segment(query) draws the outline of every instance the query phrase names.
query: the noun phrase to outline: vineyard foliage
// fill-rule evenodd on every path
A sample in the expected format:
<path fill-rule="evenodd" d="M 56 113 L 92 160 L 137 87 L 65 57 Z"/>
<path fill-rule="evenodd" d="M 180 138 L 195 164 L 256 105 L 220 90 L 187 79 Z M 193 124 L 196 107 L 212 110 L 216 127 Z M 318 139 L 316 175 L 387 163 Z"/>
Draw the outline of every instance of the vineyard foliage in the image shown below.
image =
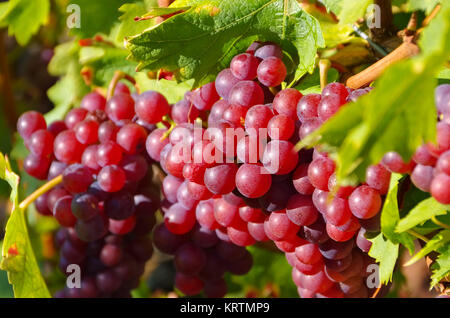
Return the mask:
<path fill-rule="evenodd" d="M 76 107 L 93 86 L 106 90 L 116 71 L 122 71 L 134 77 L 142 91 L 155 90 L 165 95 L 171 104 L 181 100 L 185 93 L 213 80 L 220 71 L 228 66 L 233 56 L 244 51 L 253 41 L 274 42 L 282 47 L 288 74 L 282 88 L 294 87 L 305 94 L 320 92 L 319 58 L 325 58 L 354 67 L 350 61 L 361 59 L 368 66 L 369 45 L 353 32 L 352 25 L 363 18 L 373 1 L 323 0 L 326 10 L 321 11 L 307 1 L 285 0 L 176 0 L 167 8 L 158 8 L 155 0 L 122 1 L 118 0 L 79 0 L 69 2 L 81 8 L 81 27 L 68 30 L 69 39 L 56 47 L 47 71 L 60 79 L 46 92 L 55 107 L 45 117 L 47 121 L 61 119 L 72 107 Z M 391 66 L 373 84 L 376 90 L 343 108 L 319 129 L 298 144 L 297 148 L 320 147 L 337 162 L 336 174 L 340 184 L 345 185 L 364 182 L 367 167 L 380 161 L 385 153 L 395 150 L 408 162 L 417 148 L 425 142 L 436 143 L 436 113 L 434 91 L 437 84 L 449 81 L 448 63 L 450 59 L 450 3 L 443 1 L 439 12 L 421 32 L 419 40 L 420 55 Z M 438 254 L 431 268 L 430 287 L 435 286 L 450 273 L 450 206 L 439 203 L 429 195 L 414 188 L 404 191 L 403 185 L 409 181 L 406 175 L 394 174 L 381 214 L 381 233 L 370 239 L 373 244 L 369 253 L 380 265 L 380 281 L 385 284 L 391 282 L 402 249 L 406 248 L 412 256 L 408 266 L 433 252 Z M 8 157 L 0 155 L 0 177 L 10 184 L 12 208 L 3 242 L 1 268 L 7 272 L 16 297 L 50 297 L 31 242 L 27 221 L 27 210 L 19 208 L 19 202 L 25 198 L 21 180 L 27 177 L 13 173 Z M 11 0 L 0 4 L 0 27 L 7 27 L 9 35 L 14 36 L 20 45 L 25 46 L 49 23 L 51 5 L 56 7 L 58 18 L 63 21 L 71 14 L 65 11 L 68 1 L 33 0 Z M 277 258 L 267 269 L 258 265 L 248 278 L 231 279 L 234 285 L 257 281 L 257 276 L 274 275 L 280 279 L 289 279 L 290 270 L 280 270 L 282 261 Z M 406 14 L 420 9 L 423 15 L 430 14 L 439 1 L 398 0 L 393 3 Z M 23 157 L 23 141 L 17 138 L 11 158 L 18 161 Z M 431 236 L 419 251 L 414 247 L 418 236 Z M 173 72 L 176 80 L 157 79 L 161 70 Z M 333 67 L 328 74 L 328 82 L 339 81 L 339 74 Z M 270 262 L 265 251 L 258 257 L 264 262 Z M 175 14 L 161 23 L 156 22 L 159 17 Z M 339 53 L 336 47 L 350 48 L 347 53 Z M 82 40 L 89 38 L 92 42 L 90 46 L 82 45 Z"/>

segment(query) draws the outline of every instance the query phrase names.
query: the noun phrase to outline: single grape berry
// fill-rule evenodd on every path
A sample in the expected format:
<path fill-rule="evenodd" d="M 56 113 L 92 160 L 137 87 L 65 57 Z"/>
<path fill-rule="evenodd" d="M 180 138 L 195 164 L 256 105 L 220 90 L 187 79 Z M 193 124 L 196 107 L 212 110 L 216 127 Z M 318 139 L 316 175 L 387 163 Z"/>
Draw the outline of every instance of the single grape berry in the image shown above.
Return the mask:
<path fill-rule="evenodd" d="M 215 87 L 219 96 L 226 100 L 228 100 L 229 94 L 233 86 L 241 80 L 235 77 L 230 69 L 223 69 L 217 76 L 215 82 Z M 211 113 L 213 113 L 212 110 Z"/>
<path fill-rule="evenodd" d="M 299 102 L 303 96 L 298 90 L 291 88 L 285 89 L 280 91 L 275 97 L 273 101 L 273 108 L 278 114 L 282 114 L 289 117 L 293 120 L 296 120 L 297 116 L 297 110 Z"/>
<path fill-rule="evenodd" d="M 97 92 L 94 91 L 84 96 L 81 102 L 80 106 L 90 112 L 93 112 L 97 110 L 105 110 L 106 104 L 106 98 L 102 95 Z"/>
<path fill-rule="evenodd" d="M 105 111 L 109 118 L 115 122 L 118 122 L 122 120 L 130 120 L 134 118 L 135 112 L 135 103 L 133 99 L 130 95 L 126 94 L 117 94 L 112 97 L 107 103 Z"/>
<path fill-rule="evenodd" d="M 125 184 L 126 178 L 125 173 L 122 168 L 116 165 L 110 165 L 102 168 L 97 177 L 97 180 L 101 189 L 106 192 L 116 192 L 122 189 Z"/>
<path fill-rule="evenodd" d="M 268 143 L 264 152 L 262 162 L 264 166 L 270 173 L 278 175 L 285 175 L 289 173 L 294 170 L 297 165 L 299 158 L 297 153 L 294 148 L 294 145 L 288 141 L 280 140 L 273 140 Z"/>
<path fill-rule="evenodd" d="M 276 57 L 268 57 L 262 61 L 258 67 L 257 71 L 258 79 L 262 84 L 268 87 L 275 87 L 281 84 L 284 80 L 287 74 L 287 70 L 282 60 Z"/>
<path fill-rule="evenodd" d="M 198 116 L 199 118 L 200 112 L 196 107 L 194 107 L 188 100 L 184 99 L 172 105 L 172 107 L 170 113 L 171 117 L 176 124 L 189 123 L 193 123 Z"/>
<path fill-rule="evenodd" d="M 268 106 L 264 105 L 256 105 L 251 107 L 248 111 L 245 116 L 245 128 L 248 133 L 252 133 L 257 134 L 259 133 L 259 129 L 266 128 L 270 119 L 273 117 L 273 111 Z"/>
<path fill-rule="evenodd" d="M 312 119 L 313 118 L 318 117 L 318 107 L 322 97 L 321 96 L 320 94 L 308 94 L 310 95 L 306 95 L 301 98 L 297 105 L 297 116 L 299 120 L 303 122 L 308 119 Z"/>
<path fill-rule="evenodd" d="M 234 85 L 229 94 L 229 102 L 232 104 L 248 107 L 255 106 L 253 105 L 263 104 L 264 100 L 264 93 L 262 89 L 256 82 L 252 81 L 241 81 Z"/>
<path fill-rule="evenodd" d="M 90 185 L 94 180 L 91 170 L 87 167 L 83 165 L 79 164 L 74 164 L 67 167 L 62 174 L 63 178 L 63 182 L 64 188 L 68 191 L 72 193 L 79 193 L 87 191 L 87 190 Z"/>
<path fill-rule="evenodd" d="M 91 145 L 87 147 L 83 153 L 81 161 L 81 163 L 90 169 L 93 173 L 97 173 L 101 168 L 97 161 L 97 155 L 98 145 Z"/>
<path fill-rule="evenodd" d="M 55 138 L 54 145 L 54 154 L 56 159 L 67 164 L 75 163 L 80 161 L 85 148 L 85 146 L 80 143 L 77 139 L 74 131 L 67 130 L 62 132 Z"/>
<path fill-rule="evenodd" d="M 278 45 L 270 43 L 268 43 L 256 49 L 255 54 L 254 52 L 255 57 L 259 58 L 264 60 L 265 59 L 269 57 L 276 57 L 280 59 L 283 57 L 283 53 L 281 49 Z"/>
<path fill-rule="evenodd" d="M 99 200 L 94 195 L 87 193 L 82 193 L 74 196 L 71 203 L 71 209 L 74 216 L 78 219 L 84 220 L 88 220 L 92 218 L 96 215 L 100 213 L 99 206 Z"/>
<path fill-rule="evenodd" d="M 132 216 L 135 212 L 134 199 L 132 195 L 128 193 L 124 192 L 120 192 L 113 195 L 105 201 L 105 211 L 107 215 L 110 219 L 119 220 L 123 220 L 127 219 Z"/>
<path fill-rule="evenodd" d="M 66 125 L 68 129 L 73 129 L 75 126 L 77 124 L 85 119 L 88 113 L 89 112 L 85 109 L 81 108 L 75 108 L 70 111 L 69 111 L 64 120 Z"/>
<path fill-rule="evenodd" d="M 168 211 L 164 214 L 164 222 L 168 230 L 174 234 L 184 234 L 189 232 L 194 226 L 196 221 L 195 212 L 191 210 L 185 209 L 181 204 L 177 203 L 170 207 Z"/>
<path fill-rule="evenodd" d="M 43 115 L 38 112 L 34 111 L 28 111 L 20 116 L 17 122 L 17 130 L 21 137 L 26 141 L 32 134 L 38 130 L 47 128 L 47 126 Z"/>
<path fill-rule="evenodd" d="M 34 132 L 25 143 L 26 147 L 30 150 L 30 152 L 37 156 L 48 156 L 53 153 L 54 135 L 47 130 L 42 129 Z"/>
<path fill-rule="evenodd" d="M 98 138 L 100 142 L 101 143 L 105 143 L 109 141 L 114 141 L 116 140 L 116 136 L 119 129 L 112 121 L 106 121 L 102 123 L 101 123 L 98 129 Z"/>
<path fill-rule="evenodd" d="M 236 174 L 236 186 L 240 193 L 246 197 L 251 198 L 256 198 L 260 197 L 266 193 L 269 189 L 272 182 L 272 178 L 270 174 L 265 170 L 263 166 L 254 164 L 244 164 L 240 166 Z"/>
<path fill-rule="evenodd" d="M 376 215 L 379 211 L 381 207 L 381 198 L 378 191 L 366 185 L 362 185 L 355 189 L 349 198 L 349 206 L 351 211 L 357 218 L 364 219 L 369 219 Z"/>
<path fill-rule="evenodd" d="M 204 179 L 204 183 L 208 189 L 210 191 L 215 194 L 225 194 L 229 193 L 234 190 L 235 186 L 235 177 L 238 169 L 237 165 L 233 163 L 234 164 L 222 164 L 205 170 Z"/>
<path fill-rule="evenodd" d="M 271 118 L 267 126 L 268 130 L 268 134 L 272 139 L 279 140 L 283 140 L 287 141 L 293 136 L 295 129 L 295 124 L 293 120 L 289 117 L 285 115 L 281 114 L 275 116 Z"/>
<path fill-rule="evenodd" d="M 147 133 L 145 129 L 141 126 L 133 123 L 125 125 L 118 131 L 116 139 L 117 144 L 122 147 L 125 153 L 130 154 L 134 154 L 142 152 L 145 148 L 145 145 L 147 137 Z"/>
<path fill-rule="evenodd" d="M 55 218 L 60 224 L 61 225 L 65 227 L 73 227 L 75 224 L 77 220 L 75 216 L 73 214 L 71 208 L 72 197 L 70 196 L 63 196 L 55 202 L 55 204 L 53 208 L 53 215 Z"/>
<path fill-rule="evenodd" d="M 440 173 L 435 176 L 434 177 L 431 183 L 430 191 L 432 196 L 438 201 L 443 204 L 450 204 L 450 176 L 447 175 L 443 173 Z"/>
<path fill-rule="evenodd" d="M 402 158 L 398 153 L 392 151 L 385 154 L 382 159 L 382 165 L 391 172 L 396 173 L 400 173 L 402 174 L 410 172 L 414 166 L 414 162 L 412 161 L 408 163 L 404 162 Z"/>
<path fill-rule="evenodd" d="M 116 165 L 120 163 L 123 155 L 121 147 L 116 143 L 112 141 L 108 141 L 108 142 L 98 145 L 96 157 L 99 165 L 102 167 L 109 165 Z"/>
<path fill-rule="evenodd" d="M 45 180 L 47 177 L 47 173 L 48 173 L 51 162 L 50 158 L 46 156 L 37 156 L 31 153 L 25 158 L 25 159 L 23 163 L 23 167 L 26 173 L 27 173 L 37 179 L 41 180 Z"/>
<path fill-rule="evenodd" d="M 214 81 L 210 83 L 206 84 L 199 88 L 193 91 L 190 97 L 190 100 L 197 109 L 201 111 L 206 110 L 210 110 L 214 103 L 218 101 L 220 97 L 216 90 Z"/>
<path fill-rule="evenodd" d="M 233 75 L 237 78 L 241 80 L 252 80 L 256 78 L 257 74 L 257 69 L 260 62 L 258 58 L 252 55 L 247 53 L 243 53 L 238 55 L 233 58 L 230 64 L 230 68 Z"/>
<path fill-rule="evenodd" d="M 98 140 L 98 135 L 99 123 L 96 121 L 91 119 L 87 119 L 85 120 L 80 122 L 75 125 L 74 129 L 76 137 L 81 144 L 87 145 L 96 143 Z"/>
<path fill-rule="evenodd" d="M 170 111 L 170 107 L 165 97 L 161 94 L 157 92 L 153 91 L 148 91 L 139 95 L 136 102 L 135 109 L 136 113 L 139 117 L 141 119 L 148 123 L 155 124 L 161 121 L 163 116 L 167 115 Z"/>
<path fill-rule="evenodd" d="M 335 167 L 334 162 L 330 159 L 323 157 L 319 157 L 311 162 L 308 168 L 308 177 L 312 185 L 317 188 L 324 191 L 328 191 L 328 183 L 330 176 L 334 173 Z"/>

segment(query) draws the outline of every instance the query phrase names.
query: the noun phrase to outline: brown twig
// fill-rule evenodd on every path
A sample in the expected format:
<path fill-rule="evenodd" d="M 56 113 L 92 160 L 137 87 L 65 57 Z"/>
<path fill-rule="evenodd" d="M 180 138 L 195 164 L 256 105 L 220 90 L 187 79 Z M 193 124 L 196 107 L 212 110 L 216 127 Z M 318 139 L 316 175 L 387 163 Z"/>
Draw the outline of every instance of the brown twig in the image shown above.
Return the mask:
<path fill-rule="evenodd" d="M 420 34 L 427 25 L 434 19 L 441 9 L 441 5 L 439 3 L 425 19 L 422 24 L 422 27 L 411 35 L 404 35 L 404 42 L 392 52 L 388 55 L 363 71 L 349 78 L 346 83 L 348 87 L 355 89 L 366 86 L 379 77 L 384 71 L 387 68 L 398 61 L 412 57 L 420 53 L 420 49 L 415 42 Z M 408 29 L 414 27 L 414 23 L 417 23 L 413 14 L 408 25 Z"/>
<path fill-rule="evenodd" d="M 368 85 L 380 76 L 388 67 L 397 62 L 417 55 L 420 51 L 419 47 L 412 41 L 407 41 L 402 44 L 396 49 L 388 55 L 363 71 L 351 77 L 347 81 L 347 86 L 353 89 L 357 89 Z"/>
<path fill-rule="evenodd" d="M 416 11 L 412 13 L 409 21 L 407 26 L 407 30 L 410 31 L 415 31 L 417 30 L 418 20 L 418 12 Z"/>

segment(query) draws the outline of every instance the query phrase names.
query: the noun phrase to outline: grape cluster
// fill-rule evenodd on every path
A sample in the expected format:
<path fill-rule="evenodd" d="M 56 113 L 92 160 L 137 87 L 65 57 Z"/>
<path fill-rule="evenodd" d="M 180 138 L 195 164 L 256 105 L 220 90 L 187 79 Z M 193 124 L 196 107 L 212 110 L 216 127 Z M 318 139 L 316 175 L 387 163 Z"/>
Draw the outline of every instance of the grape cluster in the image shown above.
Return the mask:
<path fill-rule="evenodd" d="M 56 293 L 57 297 L 128 297 L 132 289 L 136 288 L 144 269 L 145 262 L 152 256 L 153 248 L 149 235 L 156 222 L 155 214 L 160 204 L 159 190 L 154 188 L 151 182 L 152 178 L 151 160 L 145 152 L 145 144 L 148 134 L 153 128 L 150 123 L 139 124 L 146 112 L 145 107 L 151 108 L 154 103 L 168 105 L 163 96 L 158 94 L 159 100 L 152 95 L 149 103 L 147 93 L 132 96 L 126 84 L 119 83 L 112 98 L 108 102 L 99 92 L 92 92 L 84 97 L 79 108 L 72 109 L 65 117 L 64 121 L 56 121 L 47 126 L 45 119 L 41 114 L 31 111 L 23 114 L 18 120 L 17 129 L 30 153 L 24 161 L 24 171 L 39 180 L 52 179 L 62 174 L 62 184 L 45 193 L 35 200 L 36 210 L 43 215 L 52 215 L 62 227 L 56 235 L 56 245 L 60 250 L 60 269 L 65 274 L 71 274 L 67 269 L 70 264 L 78 264 L 81 270 L 81 288 L 66 288 Z"/>
<path fill-rule="evenodd" d="M 437 144 L 429 143 L 423 145 L 417 149 L 413 157 L 412 165 L 416 165 L 410 169 L 411 175 L 411 180 L 416 187 L 425 192 L 429 192 L 437 201 L 443 204 L 450 204 L 450 84 L 445 84 L 437 87 L 435 94 L 435 100 L 439 117 L 441 119 L 437 124 Z"/>
<path fill-rule="evenodd" d="M 56 121 L 47 127 L 44 118 L 36 112 L 25 113 L 18 121 L 18 130 L 30 152 L 24 163 L 25 172 L 39 179 L 51 179 L 62 174 L 63 184 L 36 199 L 36 210 L 45 215 L 53 215 L 63 227 L 57 234 L 57 244 L 61 250 L 61 269 L 70 264 L 80 264 L 85 272 L 81 290 L 64 289 L 57 295 L 66 297 L 123 296 L 136 286 L 146 260 L 152 256 L 152 245 L 148 235 L 155 224 L 155 213 L 159 208 L 164 220 L 153 232 L 153 243 L 161 252 L 172 255 L 176 270 L 175 286 L 186 295 L 204 294 L 209 297 L 223 297 L 227 291 L 224 274 L 244 275 L 252 268 L 253 260 L 246 248 L 258 242 L 273 241 L 292 267 L 292 277 L 301 297 L 369 297 L 377 286 L 367 286 L 368 267 L 375 261 L 367 255 L 372 243 L 366 239 L 366 233 L 380 231 L 380 210 L 389 186 L 391 173 L 411 173 L 411 179 L 418 188 L 430 192 L 440 203 L 449 204 L 450 160 L 449 85 L 438 87 L 436 101 L 441 120 L 438 124 L 438 145 L 427 144 L 419 148 L 410 163 L 405 163 L 400 155 L 394 152 L 387 153 L 379 164 L 368 166 L 365 183 L 354 186 L 338 186 L 335 173 L 336 163 L 319 148 L 295 151 L 295 144 L 318 128 L 346 104 L 370 92 L 371 88 L 352 90 L 339 83 L 331 83 L 319 94 L 303 95 L 294 88 L 278 90 L 290 71 L 284 66 L 282 49 L 275 44 L 254 42 L 245 53 L 233 57 L 229 68 L 220 71 L 215 80 L 185 94 L 184 99 L 171 106 L 160 93 L 150 91 L 132 95 L 126 86 L 119 83 L 113 97 L 108 101 L 98 92 L 89 93 L 79 107 L 70 111 L 63 121 Z M 152 165 L 165 172 L 161 187 L 162 198 L 152 182 Z"/>
<path fill-rule="evenodd" d="M 159 162 L 167 175 L 162 184 L 164 221 L 155 234 L 155 243 L 158 248 L 174 256 L 180 278 L 176 283 L 178 288 L 188 294 L 198 293 L 203 286 L 210 286 L 203 276 L 202 266 L 208 267 L 210 251 L 199 252 L 206 247 L 196 239 L 197 233 L 214 237 L 209 248 L 221 257 L 220 246 L 232 244 L 243 247 L 270 240 L 285 254 L 293 268 L 293 278 L 302 297 L 320 296 L 333 297 L 366 297 L 369 293 L 363 282 L 367 266 L 374 261 L 365 254 L 371 246 L 364 236 L 365 231 L 379 231 L 379 211 L 389 183 L 390 173 L 381 165 L 374 167 L 373 185 L 336 188 L 335 163 L 326 154 L 315 150 L 294 151 L 294 144 L 319 127 L 345 104 L 369 92 L 371 88 L 352 91 L 337 83 L 329 84 L 321 94 L 303 95 L 295 89 L 286 89 L 273 93 L 287 75 L 287 70 L 282 60 L 283 54 L 279 47 L 271 43 L 261 44 L 255 42 L 246 52 L 233 58 L 229 68 L 220 72 L 215 81 L 186 94 L 184 99 L 172 107 L 171 116 L 175 123 L 174 129 L 157 129 L 150 134 L 147 141 L 147 150 L 151 158 Z M 180 238 L 187 236 L 178 250 L 165 246 L 157 236 L 166 237 L 170 233 Z M 187 256 L 197 262 L 196 270 L 183 268 L 181 260 Z M 195 125 L 195 118 L 206 119 L 207 129 Z M 224 271 L 222 266 L 216 266 L 219 277 Z M 183 256 L 177 264 L 177 253 Z M 227 134 L 229 130 L 242 133 Z M 175 238 L 165 241 L 176 242 Z"/>

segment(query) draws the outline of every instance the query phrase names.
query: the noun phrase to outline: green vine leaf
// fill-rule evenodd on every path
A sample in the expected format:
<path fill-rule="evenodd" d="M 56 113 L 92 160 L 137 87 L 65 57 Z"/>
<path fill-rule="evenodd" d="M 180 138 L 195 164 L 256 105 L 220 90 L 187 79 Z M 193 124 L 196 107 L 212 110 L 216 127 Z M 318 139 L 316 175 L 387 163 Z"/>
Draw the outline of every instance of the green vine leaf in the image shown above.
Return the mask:
<path fill-rule="evenodd" d="M 433 264 L 431 268 L 433 273 L 431 277 L 432 281 L 431 282 L 431 287 L 435 286 L 443 279 L 448 275 L 450 274 L 450 243 L 441 250 L 442 253 L 438 256 L 436 260 Z"/>
<path fill-rule="evenodd" d="M 399 183 L 403 175 L 397 174 L 392 174 L 390 188 L 385 200 L 380 219 L 381 223 L 381 231 L 385 236 L 387 238 L 394 243 L 400 243 L 407 247 L 411 255 L 414 253 L 414 240 L 409 234 L 405 233 L 396 233 L 395 228 L 400 219 L 399 211 L 398 198 L 397 200 L 398 193 Z"/>
<path fill-rule="evenodd" d="M 409 212 L 407 216 L 400 220 L 397 225 L 395 231 L 398 233 L 406 232 L 408 230 L 431 219 L 431 217 L 441 215 L 445 215 L 450 208 L 450 206 L 443 205 L 435 200 L 435 199 L 431 197 L 425 200 L 424 200 L 417 205 Z"/>
<path fill-rule="evenodd" d="M 191 90 L 194 83 L 193 79 L 182 83 L 177 83 L 176 81 L 163 79 L 158 80 L 149 78 L 144 72 L 138 72 L 135 77 L 136 82 L 143 92 L 144 91 L 151 90 L 156 91 L 164 95 L 167 99 L 170 104 L 174 104 L 184 98 L 185 93 Z"/>
<path fill-rule="evenodd" d="M 24 47 L 35 33 L 36 34 L 40 27 L 47 22 L 50 9 L 50 0 L 35 0 L 31 1 L 27 0 L 11 0 L 6 4 L 2 4 L 2 8 L 0 11 L 0 26 L 8 26 L 8 34 L 16 36 L 17 42 Z"/>
<path fill-rule="evenodd" d="M 157 0 L 149 0 L 145 1 L 140 1 L 133 3 L 127 3 L 122 5 L 118 10 L 123 14 L 118 18 L 121 22 L 118 28 L 115 40 L 122 43 L 125 37 L 135 35 L 140 33 L 147 29 L 155 24 L 155 20 L 153 19 L 141 21 L 135 21 L 135 18 L 143 15 L 149 11 L 150 7 L 157 5 Z"/>
<path fill-rule="evenodd" d="M 357 1 L 351 0 L 323 0 L 323 2 L 329 11 L 331 11 L 337 15 L 341 24 L 348 24 L 352 23 L 365 16 L 366 11 L 368 7 L 374 0 L 361 0 Z"/>
<path fill-rule="evenodd" d="M 2 260 L 0 265 L 1 269 L 8 272 L 8 278 L 13 287 L 15 297 L 20 298 L 49 298 L 50 294 L 41 273 L 32 248 L 29 236 L 24 211 L 18 207 L 18 193 L 19 177 L 12 171 L 7 159 L 0 153 L 0 178 L 6 180 L 11 187 L 11 194 L 10 199 L 13 205 L 11 214 L 7 223 L 5 236 L 2 248 Z"/>
<path fill-rule="evenodd" d="M 194 78 L 196 87 L 212 80 L 219 71 L 227 67 L 233 56 L 244 51 L 254 40 L 278 42 L 298 65 L 295 75 L 296 80 L 307 72 L 313 72 L 317 48 L 324 46 L 324 42 L 318 21 L 303 10 L 296 0 L 254 0 L 250 1 L 230 0 L 224 1 L 214 0 L 175 1 L 170 7 L 183 7 L 190 6 L 189 10 L 176 15 L 136 36 L 131 37 L 126 40 L 126 47 L 131 51 L 131 58 L 139 62 L 139 69 L 148 69 L 156 71 L 162 68 L 174 72 L 178 80 L 183 81 Z"/>
<path fill-rule="evenodd" d="M 392 278 L 396 262 L 398 258 L 399 252 L 399 243 L 394 243 L 384 237 L 383 233 L 379 233 L 376 237 L 368 240 L 372 242 L 372 244 L 369 255 L 376 260 L 379 264 L 379 279 L 382 284 L 386 284 L 392 281 Z"/>
<path fill-rule="evenodd" d="M 413 264 L 430 253 L 439 249 L 447 245 L 450 241 L 450 230 L 442 230 L 426 243 L 426 245 L 416 254 L 404 265 L 408 266 Z"/>
<path fill-rule="evenodd" d="M 442 1 L 440 0 L 409 0 L 408 7 L 409 11 L 413 11 L 422 10 L 426 11 L 427 13 L 431 12 L 438 3 Z"/>
<path fill-rule="evenodd" d="M 79 55 L 79 61 L 81 65 L 89 67 L 92 71 L 93 75 L 93 84 L 100 86 L 107 86 L 116 71 L 120 70 L 132 76 L 136 74 L 135 70 L 137 65 L 135 62 L 126 59 L 128 52 L 122 48 L 102 46 L 93 46 L 89 47 L 81 47 Z"/>
<path fill-rule="evenodd" d="M 80 28 L 71 28 L 70 33 L 81 38 L 88 38 L 100 33 L 108 34 L 120 16 L 120 12 L 118 10 L 123 4 L 123 0 L 71 0 L 70 3 L 80 6 Z"/>
<path fill-rule="evenodd" d="M 294 88 L 298 90 L 304 95 L 311 94 L 321 94 L 320 77 L 320 72 L 317 67 L 316 70 L 311 74 L 306 74 Z M 338 81 L 339 77 L 339 73 L 335 68 L 331 68 L 327 75 L 327 82 L 329 83 Z"/>
<path fill-rule="evenodd" d="M 48 97 L 54 103 L 54 108 L 49 112 L 45 116 L 47 122 L 51 122 L 60 119 L 74 106 L 80 102 L 83 96 L 89 92 L 89 88 L 85 83 L 80 73 L 81 71 L 81 66 L 79 63 L 79 58 L 80 46 L 75 41 L 71 41 L 58 45 L 55 49 L 55 54 L 49 64 L 48 69 L 49 73 L 55 76 L 60 76 L 60 79 L 47 92 Z"/>

